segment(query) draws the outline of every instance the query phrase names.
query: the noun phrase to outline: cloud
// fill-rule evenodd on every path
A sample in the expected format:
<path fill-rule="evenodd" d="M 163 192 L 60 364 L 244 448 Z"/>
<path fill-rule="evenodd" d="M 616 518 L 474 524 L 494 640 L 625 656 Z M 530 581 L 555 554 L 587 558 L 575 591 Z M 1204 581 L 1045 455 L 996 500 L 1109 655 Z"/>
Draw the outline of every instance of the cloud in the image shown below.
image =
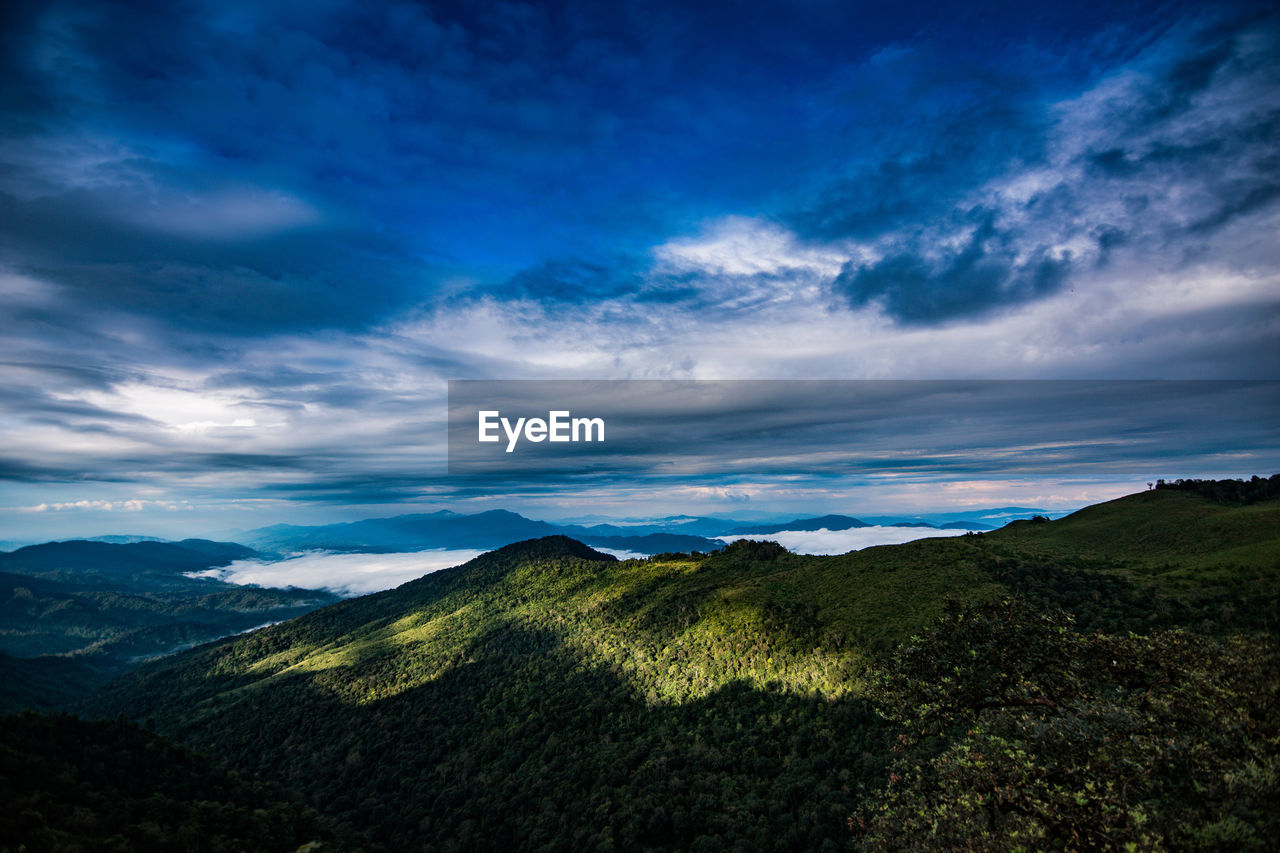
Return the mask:
<path fill-rule="evenodd" d="M 865 251 L 845 263 L 831 287 L 855 308 L 874 305 L 901 323 L 932 325 L 1040 299 L 1084 279 L 1119 256 L 1169 271 L 1197 256 L 1226 257 L 1242 238 L 1252 242 L 1265 230 L 1280 197 L 1280 168 L 1271 141 L 1280 125 L 1280 75 L 1267 59 L 1280 46 L 1275 20 L 1181 25 L 1077 97 L 1054 101 L 1034 92 L 1011 93 L 989 85 L 981 90 L 1000 110 L 976 121 L 937 125 L 936 149 L 875 163 L 848 188 L 838 183 L 817 206 L 790 218 L 804 234 L 857 239 Z M 1018 136 L 1017 145 L 1001 144 L 1002 133 Z"/>
<path fill-rule="evenodd" d="M 619 263 L 596 263 L 576 258 L 545 262 L 533 268 L 522 270 L 498 288 L 488 289 L 486 293 L 516 299 L 530 299 L 546 303 L 573 303 L 594 302 L 634 295 L 642 285 L 640 279 Z"/>
<path fill-rule="evenodd" d="M 902 322 L 936 321 L 988 310 L 994 305 L 1009 305 L 1042 296 L 1059 288 L 1069 273 L 1073 258 L 1068 250 L 1055 256 L 1040 248 L 1025 258 L 1009 241 L 1009 235 L 998 233 L 993 224 L 994 217 L 988 214 L 974 229 L 966 244 L 933 260 L 917 252 L 898 252 L 864 267 L 848 261 L 834 281 L 834 289 L 845 294 L 855 308 L 873 303 Z"/>
<path fill-rule="evenodd" d="M 238 560 L 225 567 L 196 573 L 192 576 L 212 577 L 235 584 L 282 588 L 289 586 L 313 589 L 325 589 L 343 596 L 358 596 L 393 588 L 423 575 L 462 564 L 480 555 L 483 551 L 460 549 L 387 554 L 342 554 L 315 552 L 275 562 L 255 560 Z"/>
<path fill-rule="evenodd" d="M 58 512 L 79 510 L 137 512 L 155 509 L 161 509 L 169 511 L 188 510 L 194 509 L 188 501 L 134 499 L 114 501 L 110 500 L 93 500 L 83 499 L 78 501 L 45 503 L 19 508 L 21 512 Z"/>
<path fill-rule="evenodd" d="M 821 555 L 836 555 L 875 546 L 897 544 L 928 538 L 960 536 L 970 532 L 962 529 L 936 529 L 869 526 L 869 527 L 838 531 L 823 529 L 815 531 L 785 531 L 764 535 L 727 536 L 717 537 L 727 543 L 744 538 L 760 541 L 775 541 L 794 553 Z"/>
<path fill-rule="evenodd" d="M 630 551 L 617 549 L 603 548 L 593 546 L 595 550 L 612 555 L 621 560 L 638 559 L 643 559 L 649 555 L 639 552 Z"/>
<path fill-rule="evenodd" d="M 765 220 L 734 216 L 719 220 L 702 235 L 676 239 L 657 247 L 654 252 L 658 268 L 664 272 L 681 273 L 695 272 L 707 276 L 789 276 L 806 272 L 829 275 L 838 271 L 845 256 L 838 248 L 803 244 L 791 231 Z"/>
<path fill-rule="evenodd" d="M 730 493 L 752 495 L 739 485 L 762 486 L 762 481 L 829 482 L 951 482 L 984 479 L 1102 477 L 1118 472 L 1163 471 L 1175 457 L 1182 466 L 1220 465 L 1224 453 L 1245 451 L 1262 466 L 1280 450 L 1275 437 L 1260 425 L 1277 413 L 1276 383 L 1157 382 L 673 381 L 519 382 L 455 383 L 450 392 L 451 424 L 450 472 L 455 483 L 500 492 L 507 488 L 599 488 L 623 482 L 665 489 L 675 484 L 722 487 L 721 501 Z M 507 454 L 501 446 L 475 444 L 475 412 L 488 407 L 516 415 L 562 408 L 604 419 L 608 438 L 604 443 L 525 446 Z"/>

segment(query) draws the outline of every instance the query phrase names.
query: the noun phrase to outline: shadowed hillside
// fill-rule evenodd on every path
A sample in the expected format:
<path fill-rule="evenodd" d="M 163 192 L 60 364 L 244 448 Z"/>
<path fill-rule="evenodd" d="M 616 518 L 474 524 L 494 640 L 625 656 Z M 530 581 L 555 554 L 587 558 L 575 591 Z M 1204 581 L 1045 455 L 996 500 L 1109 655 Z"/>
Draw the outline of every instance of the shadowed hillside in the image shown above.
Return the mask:
<path fill-rule="evenodd" d="M 339 841 L 336 832 L 323 818 L 286 796 L 281 789 L 246 780 L 207 759 L 126 721 L 87 721 L 68 716 L 43 716 L 30 713 L 0 718 L 0 845 L 6 850 L 296 851 L 304 844 Z M 342 839 L 337 846 L 350 847 L 350 839 Z"/>

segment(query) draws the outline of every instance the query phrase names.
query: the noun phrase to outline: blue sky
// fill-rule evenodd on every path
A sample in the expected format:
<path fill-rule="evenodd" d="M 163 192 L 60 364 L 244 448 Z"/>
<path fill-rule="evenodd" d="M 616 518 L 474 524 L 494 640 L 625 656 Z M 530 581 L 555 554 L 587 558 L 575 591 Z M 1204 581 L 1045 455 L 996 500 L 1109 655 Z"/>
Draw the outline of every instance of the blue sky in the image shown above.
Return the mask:
<path fill-rule="evenodd" d="M 434 3 L 16 3 L 0 12 L 0 478 L 0 539 L 114 530 L 167 531 L 344 518 L 404 508 L 508 505 L 550 515 L 605 510 L 729 511 L 748 493 L 757 509 L 917 509 L 976 502 L 1075 505 L 1128 491 L 1146 470 L 1119 467 L 1108 477 L 968 481 L 951 471 L 903 488 L 735 482 L 705 472 L 679 493 L 637 493 L 621 481 L 554 493 L 460 495 L 444 473 L 444 397 L 447 378 L 1273 379 L 1280 377 L 1280 18 L 1270 4 Z M 1276 459 L 1244 446 L 1235 459 L 1184 471 L 1172 450 L 1170 475 L 1270 474 Z"/>

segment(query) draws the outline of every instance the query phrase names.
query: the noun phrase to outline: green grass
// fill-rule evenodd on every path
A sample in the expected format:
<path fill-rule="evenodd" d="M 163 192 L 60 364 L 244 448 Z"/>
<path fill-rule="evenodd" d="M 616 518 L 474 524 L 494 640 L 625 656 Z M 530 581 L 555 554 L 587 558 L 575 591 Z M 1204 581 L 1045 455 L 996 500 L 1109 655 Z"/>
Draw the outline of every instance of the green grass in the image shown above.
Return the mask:
<path fill-rule="evenodd" d="M 1086 508 L 1055 522 L 1017 522 L 982 538 L 1036 558 L 1064 562 L 1090 561 L 1100 568 L 1120 574 L 1135 583 L 1182 601 L 1222 595 L 1271 600 L 1280 595 L 1280 501 L 1270 500 L 1246 506 L 1224 506 L 1187 492 L 1155 489 Z"/>

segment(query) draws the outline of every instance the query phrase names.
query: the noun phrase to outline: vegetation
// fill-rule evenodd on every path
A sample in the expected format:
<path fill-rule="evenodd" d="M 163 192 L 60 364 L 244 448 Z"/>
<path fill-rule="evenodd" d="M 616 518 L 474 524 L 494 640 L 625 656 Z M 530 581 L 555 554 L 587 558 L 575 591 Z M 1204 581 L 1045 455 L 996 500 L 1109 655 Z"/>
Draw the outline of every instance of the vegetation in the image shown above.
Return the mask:
<path fill-rule="evenodd" d="M 273 786 L 251 782 L 135 724 L 123 720 L 91 722 L 64 715 L 51 716 L 29 713 L 0 719 L 0 850 L 115 851 L 293 851 L 321 841 L 351 849 L 352 839 L 339 837 L 320 817 Z"/>
<path fill-rule="evenodd" d="M 315 807 L 383 849 L 812 849 L 921 847 L 1190 849 L 1274 844 L 1277 667 L 1268 629 L 1274 617 L 1280 532 L 1275 501 L 1228 507 L 1180 490 L 1136 494 L 1056 521 L 1017 523 L 997 532 L 881 547 L 836 557 L 794 556 L 774 543 L 741 541 L 719 552 L 619 561 L 563 536 L 519 543 L 388 592 L 343 602 L 262 631 L 154 662 L 118 682 L 96 700 L 96 711 L 144 719 L 238 768 L 298 789 Z"/>
<path fill-rule="evenodd" d="M 391 849 L 478 846 L 664 848 L 704 845 L 778 846 L 800 850 L 843 841 L 859 784 L 878 777 L 888 756 L 887 731 L 867 702 L 848 688 L 859 662 L 851 650 L 826 649 L 810 631 L 788 630 L 783 621 L 794 605 L 770 592 L 767 579 L 780 564 L 803 565 L 804 560 L 767 545 L 746 542 L 722 555 L 676 562 L 618 561 L 562 537 L 504 548 L 453 571 L 430 575 L 394 591 L 338 604 L 284 625 L 154 665 L 116 687 L 106 703 L 146 717 L 243 769 L 264 773 L 306 791 L 318 807 Z"/>
<path fill-rule="evenodd" d="M 1199 495 L 1217 503 L 1236 505 L 1244 505 L 1280 497 L 1280 473 L 1267 478 L 1254 476 L 1249 480 L 1218 480 L 1178 479 L 1171 482 L 1157 480 L 1153 488 L 1185 491 Z"/>
<path fill-rule="evenodd" d="M 0 573 L 0 649 L 16 657 L 30 658 L 42 655 L 70 655 L 120 663 L 151 657 L 272 622 L 283 621 L 338 599 L 335 595 L 318 591 L 261 589 L 209 581 L 193 581 L 189 587 L 159 591 L 107 589 L 71 582 L 60 582 Z"/>
<path fill-rule="evenodd" d="M 118 667 L 91 662 L 87 659 L 70 656 L 45 656 L 29 659 L 14 658 L 0 651 L 0 714 L 15 713 L 22 710 L 51 710 L 69 707 L 108 683 L 120 671 Z"/>
<path fill-rule="evenodd" d="M 1044 611 L 1016 598 L 949 612 L 929 635 L 905 646 L 882 671 L 873 692 L 885 714 L 901 724 L 889 786 L 874 797 L 859 819 L 865 849 L 1093 849 L 1272 850 L 1280 836 L 1280 724 L 1275 712 L 1280 694 L 1280 655 L 1269 641 L 1255 637 L 1224 642 L 1178 630 L 1126 636 L 1080 633 L 1064 611 Z"/>
<path fill-rule="evenodd" d="M 324 591 L 259 589 L 188 576 L 256 553 L 240 545 L 186 539 L 182 543 L 148 542 L 121 544 L 81 541 L 49 543 L 0 555 L 0 705 L 0 712 L 63 707 L 136 662 L 293 617 L 338 599 Z"/>

